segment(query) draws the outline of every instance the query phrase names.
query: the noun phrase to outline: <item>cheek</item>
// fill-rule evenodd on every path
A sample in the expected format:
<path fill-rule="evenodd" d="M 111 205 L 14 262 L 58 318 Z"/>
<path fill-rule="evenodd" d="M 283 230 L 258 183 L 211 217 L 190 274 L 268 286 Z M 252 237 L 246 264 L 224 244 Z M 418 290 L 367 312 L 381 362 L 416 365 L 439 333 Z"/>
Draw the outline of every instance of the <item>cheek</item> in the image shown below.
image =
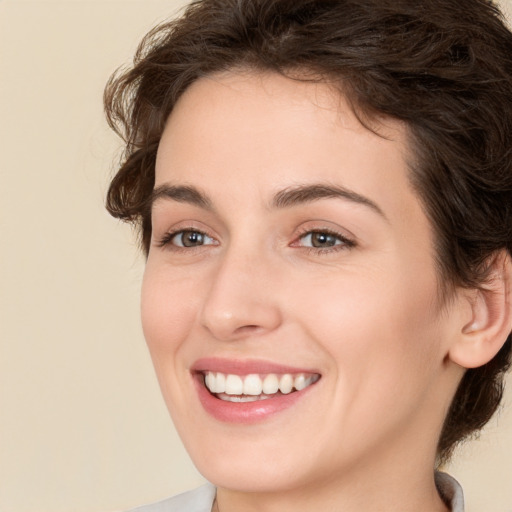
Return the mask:
<path fill-rule="evenodd" d="M 144 335 L 158 374 L 163 364 L 175 364 L 175 358 L 193 323 L 197 309 L 197 301 L 196 294 L 191 293 L 192 284 L 189 280 L 172 277 L 172 273 L 156 270 L 148 262 L 144 275 L 141 294 L 141 316 Z"/>
<path fill-rule="evenodd" d="M 368 272 L 349 275 L 347 272 L 337 280 L 335 273 L 325 279 L 305 283 L 300 289 L 294 288 L 287 301 L 291 306 L 288 312 L 299 311 L 305 325 L 310 325 L 311 335 L 318 333 L 318 338 L 327 340 L 338 339 L 333 346 L 351 346 L 350 339 L 358 339 L 357 346 L 363 351 L 370 346 L 381 346 L 380 340 L 390 336 L 398 343 L 403 342 L 407 348 L 411 333 L 423 331 L 435 321 L 435 315 L 433 311 L 433 298 L 436 291 L 435 284 L 429 278 L 425 279 L 408 280 L 405 275 L 398 272 L 394 279 L 390 275 Z"/>
<path fill-rule="evenodd" d="M 435 367 L 442 359 L 439 347 L 439 331 L 433 304 L 436 291 L 435 280 L 428 276 L 411 282 L 404 273 L 397 272 L 392 279 L 391 273 L 378 275 L 369 271 L 364 278 L 359 275 L 346 276 L 337 283 L 335 279 L 326 280 L 321 287 L 308 284 L 305 288 L 307 292 L 299 295 L 295 289 L 295 298 L 291 308 L 300 313 L 301 322 L 307 333 L 327 354 L 333 371 L 337 374 L 337 392 L 341 401 L 349 400 L 355 408 L 357 403 L 363 407 L 368 405 L 368 401 L 381 404 L 393 402 L 399 392 L 403 396 L 410 392 L 411 397 L 422 393 L 435 375 Z"/>
<path fill-rule="evenodd" d="M 163 397 L 170 413 L 174 420 L 182 418 L 186 422 L 194 422 L 185 411 L 189 409 L 187 400 L 189 381 L 190 376 L 186 364 L 187 339 L 197 314 L 197 293 L 193 293 L 194 287 L 189 279 L 180 279 L 176 277 L 175 273 L 155 268 L 148 262 L 143 279 L 141 295 L 141 314 L 143 331 Z"/>

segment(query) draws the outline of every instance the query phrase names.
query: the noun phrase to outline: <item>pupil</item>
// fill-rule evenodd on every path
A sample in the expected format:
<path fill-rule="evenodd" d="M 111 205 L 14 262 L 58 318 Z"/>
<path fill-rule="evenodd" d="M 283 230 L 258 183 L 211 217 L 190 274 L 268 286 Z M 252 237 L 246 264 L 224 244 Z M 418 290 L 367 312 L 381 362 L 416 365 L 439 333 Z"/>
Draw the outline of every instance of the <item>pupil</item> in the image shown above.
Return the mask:
<path fill-rule="evenodd" d="M 201 233 L 192 231 L 187 231 L 183 233 L 183 246 L 188 247 L 200 245 L 203 243 L 203 236 Z"/>
<path fill-rule="evenodd" d="M 330 247 L 336 245 L 336 237 L 332 235 L 325 233 L 312 233 L 312 242 L 313 246 L 318 247 Z"/>

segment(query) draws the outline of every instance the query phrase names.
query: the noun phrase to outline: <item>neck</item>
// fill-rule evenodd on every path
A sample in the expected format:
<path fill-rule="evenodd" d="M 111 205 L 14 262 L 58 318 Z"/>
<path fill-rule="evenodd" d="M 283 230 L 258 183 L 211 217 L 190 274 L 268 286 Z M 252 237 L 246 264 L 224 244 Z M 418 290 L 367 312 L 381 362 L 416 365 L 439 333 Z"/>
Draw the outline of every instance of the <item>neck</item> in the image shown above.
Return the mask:
<path fill-rule="evenodd" d="M 314 510 L 321 510 L 325 512 L 363 512 L 367 511 L 392 512 L 450 512 L 443 502 L 437 490 L 434 479 L 434 455 L 425 458 L 420 454 L 399 461 L 396 453 L 390 452 L 391 457 L 372 457 L 372 461 L 361 461 L 356 467 L 352 466 L 346 471 L 336 475 L 318 475 L 317 479 L 307 483 L 299 482 L 285 490 L 267 490 L 244 492 L 218 488 L 216 504 L 218 512 L 233 512 L 243 510 L 247 512 L 310 512 Z M 385 460 L 384 464 L 375 464 L 375 459 Z"/>
<path fill-rule="evenodd" d="M 301 488 L 284 492 L 245 493 L 219 488 L 217 492 L 217 497 L 213 512 L 233 512 L 243 510 L 247 512 L 310 512 L 314 510 L 321 510 L 327 512 L 358 512 L 379 510 L 379 512 L 408 512 L 412 509 L 416 512 L 450 512 L 440 497 L 435 486 L 433 474 L 421 482 L 410 482 L 410 475 L 403 480 L 402 475 L 388 475 L 392 478 L 386 478 L 388 485 L 384 492 L 374 481 L 359 482 L 354 486 L 326 482 L 321 486 L 316 485 L 312 488 Z"/>

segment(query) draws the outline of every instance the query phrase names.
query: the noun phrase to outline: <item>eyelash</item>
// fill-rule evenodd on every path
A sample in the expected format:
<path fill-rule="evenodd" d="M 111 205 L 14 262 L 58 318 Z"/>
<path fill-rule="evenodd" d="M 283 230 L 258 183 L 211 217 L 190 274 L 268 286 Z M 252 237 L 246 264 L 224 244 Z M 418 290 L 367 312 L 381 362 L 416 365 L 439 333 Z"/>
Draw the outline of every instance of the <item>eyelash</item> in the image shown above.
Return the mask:
<path fill-rule="evenodd" d="M 350 249 L 356 246 L 356 243 L 342 234 L 330 229 L 305 229 L 290 246 L 295 247 L 300 247 L 310 253 L 321 254 L 327 254 L 344 250 Z M 196 233 L 208 238 L 215 239 L 207 233 L 194 228 L 182 228 L 177 230 L 168 232 L 157 242 L 157 246 L 161 248 L 168 246 L 172 246 L 172 251 L 188 251 L 205 246 L 201 245 L 188 247 L 180 246 L 172 244 L 172 240 L 179 235 L 187 232 Z M 311 247 L 298 245 L 298 242 L 308 235 L 321 234 L 335 237 L 341 243 L 328 247 Z M 217 245 L 215 244 L 207 244 L 210 245 Z"/>
<path fill-rule="evenodd" d="M 350 249 L 356 246 L 355 241 L 350 239 L 338 232 L 327 228 L 323 228 L 321 229 L 305 229 L 300 233 L 295 242 L 292 243 L 292 247 L 296 247 L 298 242 L 307 236 L 317 234 L 332 236 L 342 243 L 340 243 L 333 246 L 328 247 L 298 246 L 310 253 L 325 255 L 345 250 Z"/>
<path fill-rule="evenodd" d="M 194 228 L 190 227 L 188 228 L 183 228 L 173 231 L 171 231 L 163 235 L 161 239 L 157 243 L 158 247 L 162 247 L 171 246 L 173 251 L 189 251 L 198 248 L 203 246 L 201 245 L 188 247 L 175 245 L 171 243 L 174 238 L 181 234 L 189 232 L 190 233 L 196 233 L 208 238 L 215 239 L 204 231 Z M 210 245 L 216 245 L 215 243 Z"/>

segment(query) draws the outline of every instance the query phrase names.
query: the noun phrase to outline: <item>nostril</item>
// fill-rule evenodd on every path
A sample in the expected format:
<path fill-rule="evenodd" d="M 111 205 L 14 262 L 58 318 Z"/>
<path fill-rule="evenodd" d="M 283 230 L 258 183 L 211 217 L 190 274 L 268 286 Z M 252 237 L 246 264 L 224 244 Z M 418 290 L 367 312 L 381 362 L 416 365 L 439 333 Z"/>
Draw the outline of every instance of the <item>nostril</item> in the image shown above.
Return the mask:
<path fill-rule="evenodd" d="M 244 331 L 252 332 L 261 329 L 261 326 L 257 325 L 242 325 L 236 329 L 236 332 L 246 332 Z"/>
<path fill-rule="evenodd" d="M 235 331 L 235 334 L 241 335 L 248 334 L 253 334 L 257 332 L 262 329 L 262 327 L 257 325 L 245 325 L 247 326 L 242 326 L 238 327 Z"/>

